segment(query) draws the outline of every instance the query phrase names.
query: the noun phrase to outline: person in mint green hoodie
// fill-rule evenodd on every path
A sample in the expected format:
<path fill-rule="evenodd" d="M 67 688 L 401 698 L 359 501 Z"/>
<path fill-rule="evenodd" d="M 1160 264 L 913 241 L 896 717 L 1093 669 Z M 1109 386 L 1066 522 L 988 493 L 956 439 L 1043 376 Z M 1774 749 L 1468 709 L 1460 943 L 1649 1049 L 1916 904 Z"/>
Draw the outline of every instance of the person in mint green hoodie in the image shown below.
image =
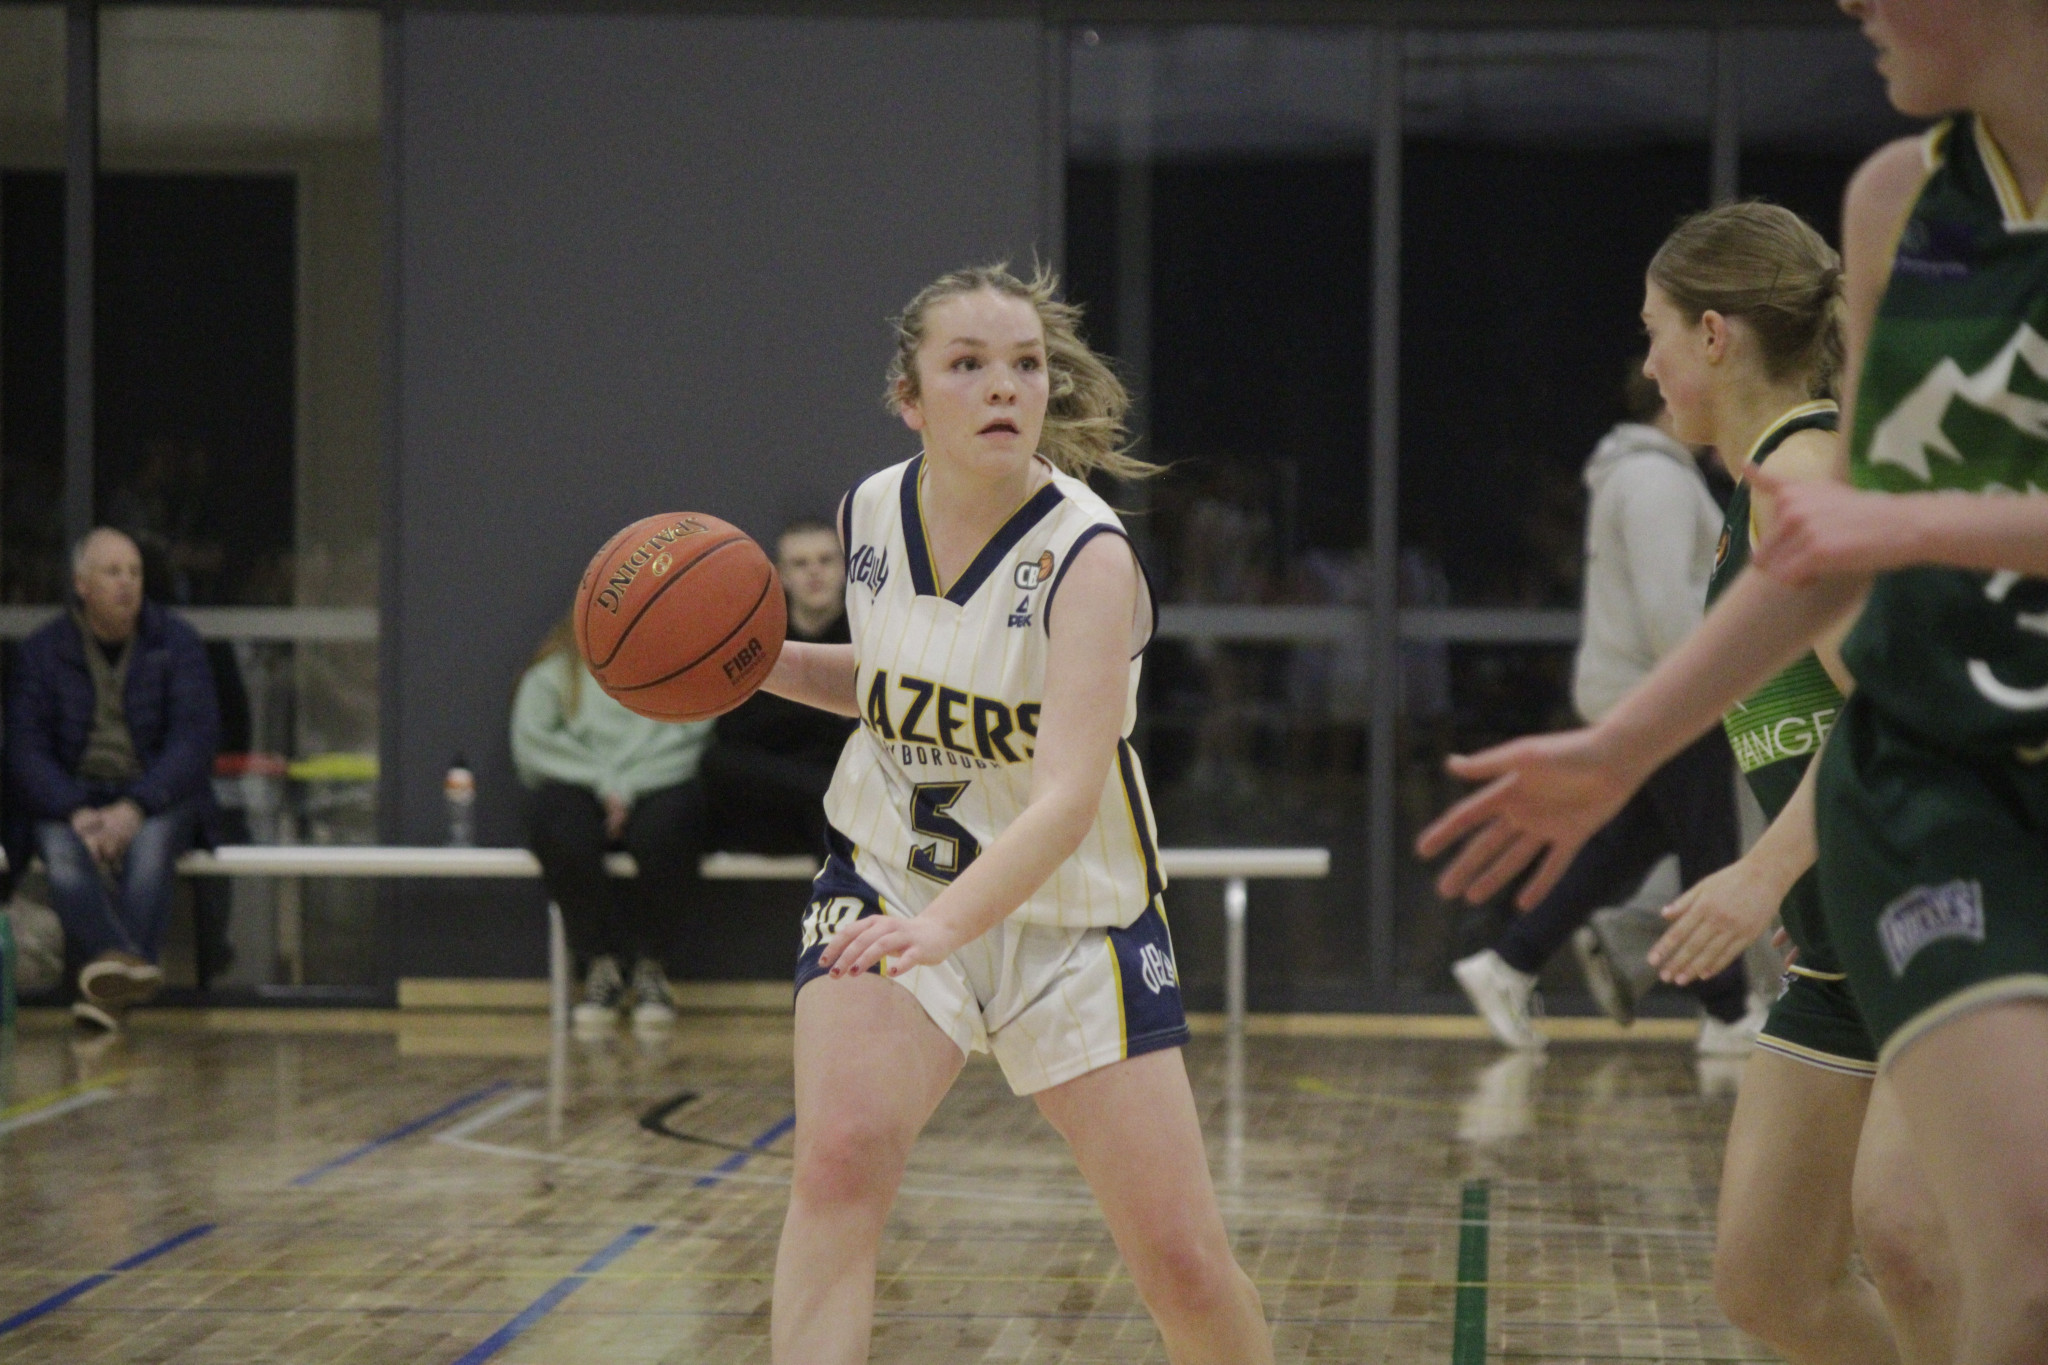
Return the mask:
<path fill-rule="evenodd" d="M 565 617 L 545 638 L 516 690 L 511 723 L 511 748 L 518 775 L 530 792 L 527 808 L 529 844 L 542 866 L 545 885 L 562 912 L 571 955 L 584 971 L 584 993 L 572 1013 L 578 1027 L 601 1028 L 628 1010 L 636 1028 L 665 1028 L 676 1017 L 660 958 L 666 928 L 694 888 L 705 837 L 705 801 L 697 770 L 712 733 L 712 722 L 668 723 L 638 717 L 605 694 L 588 674 L 575 650 L 570 621 Z M 639 877 L 614 883 L 604 873 L 603 856 L 612 848 L 623 848 L 636 858 Z"/>

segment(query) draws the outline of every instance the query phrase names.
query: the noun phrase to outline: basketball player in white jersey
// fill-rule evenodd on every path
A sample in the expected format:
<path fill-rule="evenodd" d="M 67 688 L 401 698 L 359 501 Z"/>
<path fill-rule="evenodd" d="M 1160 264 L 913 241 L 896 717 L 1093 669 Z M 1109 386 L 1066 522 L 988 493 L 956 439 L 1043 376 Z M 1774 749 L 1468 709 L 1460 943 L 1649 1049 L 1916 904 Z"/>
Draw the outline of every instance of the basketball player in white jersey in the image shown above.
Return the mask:
<path fill-rule="evenodd" d="M 858 483 L 840 507 L 852 645 L 788 644 L 767 688 L 863 722 L 844 749 L 825 803 L 832 848 L 806 913 L 797 972 L 795 1177 L 773 1285 L 772 1358 L 781 1365 L 840 1365 L 867 1359 L 878 1245 L 911 1145 L 973 1049 L 987 1050 L 1068 1142 L 1176 1365 L 1270 1363 L 1273 1354 L 1258 1295 L 1229 1249 L 1179 1048 L 1188 1038 L 1163 908 L 1153 824 L 1130 734 L 1142 652 L 1154 627 L 1150 590 L 1116 516 L 1084 481 L 1095 469 L 1130 478 L 1153 470 L 1117 448 L 1128 399 L 1113 373 L 1076 335 L 1077 309 L 1055 301 L 1049 273 L 1024 283 L 998 267 L 949 274 L 920 293 L 901 316 L 887 400 L 924 442 L 921 455 Z"/>

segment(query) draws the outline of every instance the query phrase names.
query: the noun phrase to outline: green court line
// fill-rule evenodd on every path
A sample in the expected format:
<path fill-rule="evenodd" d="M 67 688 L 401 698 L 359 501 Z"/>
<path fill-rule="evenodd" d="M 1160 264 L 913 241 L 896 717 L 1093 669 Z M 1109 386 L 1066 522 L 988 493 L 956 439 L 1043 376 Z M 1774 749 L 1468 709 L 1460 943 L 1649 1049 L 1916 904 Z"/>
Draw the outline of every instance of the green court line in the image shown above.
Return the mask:
<path fill-rule="evenodd" d="M 1489 1268 L 1488 1231 L 1489 1183 L 1483 1179 L 1466 1182 L 1462 1189 L 1461 1214 L 1453 1336 L 1452 1365 L 1483 1365 L 1486 1353 L 1486 1303 Z"/>

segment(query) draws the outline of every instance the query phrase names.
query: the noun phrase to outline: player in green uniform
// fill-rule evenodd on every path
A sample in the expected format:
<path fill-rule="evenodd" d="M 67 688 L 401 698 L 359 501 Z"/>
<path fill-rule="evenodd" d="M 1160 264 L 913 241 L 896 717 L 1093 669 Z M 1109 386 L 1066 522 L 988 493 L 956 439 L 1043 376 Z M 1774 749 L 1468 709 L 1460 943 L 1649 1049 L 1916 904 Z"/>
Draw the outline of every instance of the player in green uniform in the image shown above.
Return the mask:
<path fill-rule="evenodd" d="M 1777 499 L 1777 525 L 1699 632 L 1596 728 L 1518 741 L 1452 764 L 1458 775 L 1487 782 L 1423 834 L 1424 853 L 1465 844 L 1446 880 L 1485 894 L 1543 859 L 1520 898 L 1533 901 L 1646 773 L 1869 597 L 1844 654 L 1858 685 L 1825 750 L 1817 799 L 1824 917 L 1956 1251 L 1961 1292 L 1956 1358 L 1962 1365 L 2043 1365 L 2048 1359 L 2048 581 L 2048 155 L 2048 4 L 2040 0 L 1843 0 L 1877 45 L 1894 104 L 1909 114 L 1961 113 L 1933 137 L 1883 148 L 1851 182 L 1845 214 L 1847 323 L 1851 358 L 1852 488 L 1750 475 L 1754 488 Z"/>
<path fill-rule="evenodd" d="M 1773 827 L 1750 855 L 1692 887 L 1672 909 L 1675 927 L 1653 955 L 1671 980 L 1694 980 L 1733 962 L 1780 908 L 1798 950 L 1788 988 L 1774 1005 L 1744 1078 L 1727 1145 L 1717 1222 L 1715 1295 L 1732 1320 L 1801 1365 L 1936 1365 L 1947 1360 L 1950 1332 L 1939 1220 L 1911 1162 L 1895 1106 L 1872 1098 L 1876 1054 L 1826 940 L 1815 888 L 1811 761 L 1844 702 L 1840 663 L 1832 639 L 1809 651 L 1729 710 L 1723 719 L 1735 756 Z M 1778 205 L 1742 202 L 1700 214 L 1680 225 L 1649 265 L 1643 320 L 1651 341 L 1645 371 L 1658 382 L 1679 439 L 1717 450 L 1735 483 L 1708 595 L 1710 604 L 1740 576 L 1759 533 L 1773 529 L 1775 501 L 1753 496 L 1749 475 L 1768 463 L 1780 481 L 1829 480 L 1837 467 L 1837 407 L 1830 395 L 1841 360 L 1839 257 L 1809 226 Z M 1860 1230 L 1876 1286 L 1853 1268 L 1851 1254 Z"/>

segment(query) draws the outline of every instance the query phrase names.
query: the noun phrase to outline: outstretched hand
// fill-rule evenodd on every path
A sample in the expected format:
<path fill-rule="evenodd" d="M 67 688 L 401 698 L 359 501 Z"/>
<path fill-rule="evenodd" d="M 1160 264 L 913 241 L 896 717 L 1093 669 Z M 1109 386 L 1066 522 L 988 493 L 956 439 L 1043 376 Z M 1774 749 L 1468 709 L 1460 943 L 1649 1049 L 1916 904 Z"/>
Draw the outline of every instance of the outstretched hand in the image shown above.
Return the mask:
<path fill-rule="evenodd" d="M 1701 880 L 1661 912 L 1673 924 L 1648 953 L 1648 960 L 1665 982 L 1682 986 L 1714 976 L 1737 958 L 1762 934 L 1789 889 L 1744 858 Z"/>
<path fill-rule="evenodd" d="M 1453 806 L 1420 834 L 1415 848 L 1427 860 L 1462 842 L 1463 847 L 1435 884 L 1440 895 L 1478 904 L 1500 891 L 1540 857 L 1542 861 L 1515 899 L 1523 910 L 1531 908 L 1555 885 L 1585 842 L 1622 808 L 1637 782 L 1606 750 L 1591 728 L 1521 739 L 1469 756 L 1453 756 L 1445 765 L 1454 776 L 1486 785 Z"/>
<path fill-rule="evenodd" d="M 947 919 L 927 913 L 919 916 L 871 915 L 844 924 L 823 951 L 819 961 L 835 977 L 854 977 L 886 959 L 885 973 L 893 978 L 916 966 L 938 964 L 963 944 Z"/>
<path fill-rule="evenodd" d="M 1911 499 L 1860 491 L 1830 480 L 1788 480 L 1754 464 L 1746 475 L 1755 490 L 1772 499 L 1776 511 L 1771 530 L 1752 558 L 1756 567 L 1782 582 L 1798 587 L 1826 575 L 1873 574 L 1915 563 Z"/>

